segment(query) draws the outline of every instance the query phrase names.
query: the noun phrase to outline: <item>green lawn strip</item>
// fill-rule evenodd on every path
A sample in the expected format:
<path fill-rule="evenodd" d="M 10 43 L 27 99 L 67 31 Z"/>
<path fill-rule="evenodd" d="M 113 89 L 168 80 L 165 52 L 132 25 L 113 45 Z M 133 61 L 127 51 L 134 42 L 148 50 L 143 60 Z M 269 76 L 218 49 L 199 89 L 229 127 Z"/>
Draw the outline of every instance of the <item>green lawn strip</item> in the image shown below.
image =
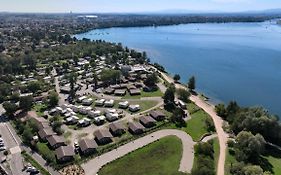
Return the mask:
<path fill-rule="evenodd" d="M 191 115 L 191 119 L 187 121 L 187 125 L 183 130 L 189 134 L 193 139 L 195 141 L 199 141 L 204 134 L 208 133 L 206 124 L 205 122 L 206 118 L 208 118 L 209 117 L 207 113 L 205 113 L 202 109 Z"/>
<path fill-rule="evenodd" d="M 55 154 L 53 150 L 50 150 L 50 149 L 47 144 L 47 143 L 38 142 L 36 146 L 38 150 L 38 152 L 46 161 L 52 163 L 50 164 L 56 165 L 56 158 Z"/>
<path fill-rule="evenodd" d="M 215 172 L 217 172 L 218 161 L 219 157 L 219 153 L 220 149 L 219 142 L 218 138 L 213 139 L 214 143 L 213 141 L 214 154 L 214 158 L 215 168 Z"/>
<path fill-rule="evenodd" d="M 226 151 L 226 155 L 225 168 L 225 175 L 231 175 L 230 171 L 231 165 L 237 162 L 236 158 L 235 160 L 235 155 L 232 149 L 233 148 L 229 148 L 229 146 Z"/>
<path fill-rule="evenodd" d="M 184 173 L 177 172 L 178 170 L 182 154 L 182 145 L 180 140 L 176 137 L 172 136 L 168 136 L 133 152 L 121 158 L 110 163 L 102 168 L 98 174 L 101 175 L 115 174 L 116 175 L 140 175 L 138 174 L 147 175 L 158 175 L 162 174 L 169 175 L 179 175 Z"/>
<path fill-rule="evenodd" d="M 31 156 L 27 153 L 26 152 L 22 152 L 22 154 L 25 160 L 26 161 L 30 163 L 31 163 L 32 167 L 33 166 L 38 170 L 39 170 L 42 175 L 51 175 L 47 170 L 40 165 L 37 161 L 32 158 L 32 156 Z"/>
<path fill-rule="evenodd" d="M 44 112 L 47 108 L 48 107 L 44 104 L 35 104 L 33 107 L 36 112 L 38 115 L 39 116 L 43 116 L 44 114 Z"/>
<path fill-rule="evenodd" d="M 192 102 L 191 103 L 187 103 L 187 110 L 188 110 L 190 114 L 192 114 L 200 110 L 200 109 L 197 105 Z"/>
<path fill-rule="evenodd" d="M 159 88 L 157 91 L 150 92 L 146 92 L 142 90 L 141 93 L 141 95 L 138 95 L 132 96 L 127 92 L 125 96 L 121 98 L 124 99 L 138 99 L 144 97 L 162 97 L 163 95 L 163 94 L 160 90 Z"/>
<path fill-rule="evenodd" d="M 261 156 L 260 163 L 261 163 L 261 167 L 266 171 L 272 172 L 272 174 L 276 174 L 277 175 L 281 174 L 281 151 L 275 148 L 271 147 L 270 149 L 268 146 L 263 156 Z"/>

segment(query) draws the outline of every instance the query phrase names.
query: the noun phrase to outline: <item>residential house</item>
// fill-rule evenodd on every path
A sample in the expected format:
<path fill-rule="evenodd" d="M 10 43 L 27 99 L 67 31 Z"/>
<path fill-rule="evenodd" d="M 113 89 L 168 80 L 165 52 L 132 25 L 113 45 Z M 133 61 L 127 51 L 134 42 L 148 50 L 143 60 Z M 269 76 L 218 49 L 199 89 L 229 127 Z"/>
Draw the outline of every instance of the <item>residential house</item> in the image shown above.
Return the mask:
<path fill-rule="evenodd" d="M 129 111 L 134 112 L 136 112 L 140 110 L 140 105 L 129 105 Z"/>
<path fill-rule="evenodd" d="M 97 142 L 97 143 L 102 144 L 107 144 L 111 142 L 112 142 L 113 135 L 112 137 L 112 134 L 108 131 L 110 130 L 99 130 L 95 132 L 94 135 Z"/>
<path fill-rule="evenodd" d="M 66 145 L 64 137 L 55 135 L 53 135 L 49 137 L 48 136 L 47 140 L 50 146 L 54 149 L 55 149 L 61 146 L 65 146 Z"/>
<path fill-rule="evenodd" d="M 45 128 L 38 131 L 38 134 L 41 139 L 45 141 L 47 138 L 53 135 L 56 135 L 56 133 L 54 133 L 52 129 L 49 127 L 50 128 Z"/>
<path fill-rule="evenodd" d="M 81 151 L 84 155 L 93 153 L 95 152 L 97 147 L 98 147 L 97 142 L 96 144 L 95 140 L 91 140 L 86 138 L 87 139 L 83 139 L 78 142 L 79 146 Z"/>
<path fill-rule="evenodd" d="M 119 136 L 125 133 L 125 129 L 124 125 L 120 122 L 114 122 L 116 123 L 112 123 L 109 125 L 109 129 L 111 133 L 115 136 Z"/>
<path fill-rule="evenodd" d="M 74 148 L 71 146 L 62 146 L 60 147 L 55 150 L 55 154 L 58 161 L 61 162 L 65 162 L 73 160 L 75 155 Z"/>
<path fill-rule="evenodd" d="M 130 122 L 128 126 L 129 126 L 129 131 L 133 134 L 142 134 L 144 131 L 145 127 L 138 122 Z"/>
<path fill-rule="evenodd" d="M 155 110 L 157 111 L 151 111 L 150 114 L 151 117 L 158 121 L 161 121 L 165 119 L 165 113 L 164 115 L 161 111 Z"/>
<path fill-rule="evenodd" d="M 156 120 L 150 116 L 141 116 L 139 120 L 141 124 L 147 128 L 148 128 L 152 127 L 156 125 Z"/>

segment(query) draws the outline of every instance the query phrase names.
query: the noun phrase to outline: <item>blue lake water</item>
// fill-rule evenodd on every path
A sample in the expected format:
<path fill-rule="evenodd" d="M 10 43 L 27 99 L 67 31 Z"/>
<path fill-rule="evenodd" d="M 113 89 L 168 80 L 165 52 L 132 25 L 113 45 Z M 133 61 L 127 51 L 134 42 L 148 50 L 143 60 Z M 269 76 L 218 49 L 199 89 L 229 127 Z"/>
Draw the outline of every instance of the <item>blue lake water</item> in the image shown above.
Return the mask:
<path fill-rule="evenodd" d="M 189 77 L 195 75 L 197 82 L 197 90 L 210 97 L 215 102 L 223 102 L 227 103 L 231 100 L 235 100 L 244 106 L 262 106 L 268 109 L 271 113 L 281 115 L 281 27 L 272 22 L 266 22 L 262 23 L 238 23 L 216 24 L 189 24 L 172 26 L 152 27 L 116 28 L 100 29 L 77 35 L 77 39 L 88 38 L 94 40 L 100 39 L 112 42 L 120 42 L 125 46 L 142 51 L 146 51 L 152 62 L 157 62 L 164 66 L 169 73 L 173 74 L 177 73 L 181 75 L 181 82 L 187 82 Z"/>

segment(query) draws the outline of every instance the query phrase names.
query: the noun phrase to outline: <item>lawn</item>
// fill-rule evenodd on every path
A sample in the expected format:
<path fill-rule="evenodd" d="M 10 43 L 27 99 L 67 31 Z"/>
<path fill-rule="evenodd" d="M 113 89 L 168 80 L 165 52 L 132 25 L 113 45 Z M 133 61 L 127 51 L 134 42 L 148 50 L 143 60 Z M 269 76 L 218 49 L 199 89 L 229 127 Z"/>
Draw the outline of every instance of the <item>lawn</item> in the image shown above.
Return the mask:
<path fill-rule="evenodd" d="M 43 116 L 44 114 L 44 112 L 47 108 L 48 107 L 44 104 L 35 104 L 33 107 L 36 112 L 38 116 Z"/>
<path fill-rule="evenodd" d="M 227 148 L 226 153 L 225 169 L 225 175 L 231 175 L 230 170 L 231 164 L 233 164 L 237 162 L 235 158 L 235 155 L 231 148 Z"/>
<path fill-rule="evenodd" d="M 157 105 L 158 102 L 157 101 L 149 100 L 135 100 L 137 101 L 132 101 L 128 103 L 131 105 L 137 104 L 140 105 L 141 110 L 134 113 L 137 113 L 145 111 Z M 118 109 L 118 103 L 121 101 L 127 101 L 125 100 L 116 100 L 115 103 L 114 108 Z M 126 110 L 127 112 L 131 112 L 127 109 Z"/>
<path fill-rule="evenodd" d="M 51 162 L 53 164 L 57 163 L 56 162 L 56 159 L 54 151 L 50 150 L 48 146 L 47 147 L 47 143 L 38 142 L 36 146 L 37 146 L 38 151 L 46 161 Z"/>
<path fill-rule="evenodd" d="M 125 96 L 121 98 L 124 99 L 138 99 L 144 97 L 162 97 L 163 95 L 164 94 L 160 91 L 159 87 L 157 91 L 150 92 L 146 92 L 142 90 L 141 93 L 141 95 L 132 96 L 127 92 Z"/>
<path fill-rule="evenodd" d="M 281 174 L 281 151 L 280 151 L 275 148 L 267 148 L 264 155 L 261 160 L 262 164 L 261 166 L 267 171 L 273 172 L 271 173 L 277 175 Z"/>
<path fill-rule="evenodd" d="M 170 175 L 179 175 L 184 173 L 177 172 L 178 170 L 182 154 L 182 146 L 181 142 L 178 138 L 173 136 L 169 136 L 161 139 L 160 140 L 148 145 L 145 147 L 137 150 L 121 158 L 110 163 L 102 168 L 98 174 L 101 175 L 106 175 L 110 174 L 119 175 L 163 175 L 161 174 Z"/>
<path fill-rule="evenodd" d="M 214 158 L 215 168 L 215 172 L 217 172 L 217 167 L 218 163 L 219 153 L 220 149 L 219 142 L 218 138 L 213 139 L 214 143 L 213 141 L 214 154 Z"/>
<path fill-rule="evenodd" d="M 191 115 L 191 119 L 187 121 L 187 125 L 183 130 L 189 134 L 192 138 L 195 141 L 199 141 L 202 136 L 207 133 L 208 133 L 206 124 L 205 122 L 206 118 L 208 118 L 209 117 L 207 113 L 202 110 L 199 110 Z"/>
<path fill-rule="evenodd" d="M 197 105 L 192 102 L 191 103 L 187 103 L 187 109 L 190 114 L 192 114 L 200 110 L 200 109 Z"/>

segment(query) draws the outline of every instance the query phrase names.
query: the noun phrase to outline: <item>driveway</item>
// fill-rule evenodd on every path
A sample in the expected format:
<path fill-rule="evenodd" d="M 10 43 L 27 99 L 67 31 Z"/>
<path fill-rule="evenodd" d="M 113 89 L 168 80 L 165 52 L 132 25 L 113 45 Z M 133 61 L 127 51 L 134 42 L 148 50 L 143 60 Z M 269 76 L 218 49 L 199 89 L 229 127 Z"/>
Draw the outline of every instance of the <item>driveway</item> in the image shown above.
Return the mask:
<path fill-rule="evenodd" d="M 87 162 L 83 164 L 82 163 L 82 167 L 85 171 L 85 175 L 94 175 L 98 173 L 98 172 L 102 167 L 108 163 L 117 159 L 124 156 L 129 153 L 133 151 L 143 147 L 161 138 L 168 136 L 175 136 L 181 139 L 182 143 L 183 151 L 182 158 L 180 164 L 179 171 L 181 172 L 185 172 L 190 173 L 193 165 L 194 155 L 194 145 L 195 143 L 190 136 L 183 131 L 171 129 L 167 129 L 163 130 L 160 130 L 133 141 L 126 144 L 116 149 L 106 153 Z"/>

